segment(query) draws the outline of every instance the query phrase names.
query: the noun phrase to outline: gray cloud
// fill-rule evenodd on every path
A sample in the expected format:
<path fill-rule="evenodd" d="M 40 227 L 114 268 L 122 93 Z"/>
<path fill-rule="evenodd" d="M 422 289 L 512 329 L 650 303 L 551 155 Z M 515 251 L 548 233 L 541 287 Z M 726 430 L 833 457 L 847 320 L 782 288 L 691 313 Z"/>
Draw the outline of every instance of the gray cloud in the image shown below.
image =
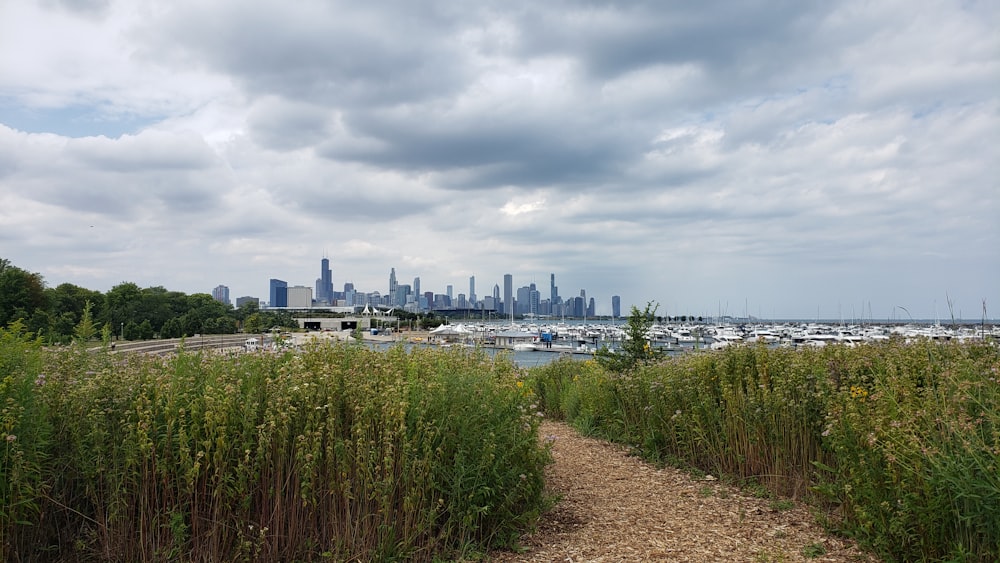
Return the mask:
<path fill-rule="evenodd" d="M 971 312 L 979 300 L 1000 297 L 998 174 L 1000 8 L 985 2 L 944 2 L 915 9 L 907 3 L 770 1 L 737 6 L 730 2 L 395 2 L 375 4 L 305 1 L 127 3 L 110 1 L 19 4 L 9 10 L 14 32 L 0 37 L 0 51 L 24 54 L 0 60 L 0 230 L 6 257 L 56 283 L 68 281 L 103 289 L 131 277 L 191 293 L 227 283 L 235 294 L 262 295 L 271 276 L 311 286 L 322 253 L 333 256 L 335 278 L 383 292 L 390 267 L 438 292 L 475 274 L 482 294 L 512 272 L 517 286 L 556 273 L 564 296 L 586 287 L 605 311 L 614 292 L 630 304 L 659 299 L 672 311 L 741 313 L 743 307 L 786 316 L 836 315 L 837 304 L 873 301 L 884 310 L 900 303 L 929 317 L 946 290 Z M 168 258 L 180 266 L 167 271 L 152 264 Z"/>

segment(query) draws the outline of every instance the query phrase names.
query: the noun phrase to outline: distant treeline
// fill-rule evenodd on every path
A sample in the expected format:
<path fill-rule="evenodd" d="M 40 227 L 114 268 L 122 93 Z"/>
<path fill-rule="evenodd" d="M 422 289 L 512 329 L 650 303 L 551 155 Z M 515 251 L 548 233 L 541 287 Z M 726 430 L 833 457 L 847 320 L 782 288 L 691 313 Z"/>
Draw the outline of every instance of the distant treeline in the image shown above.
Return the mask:
<path fill-rule="evenodd" d="M 168 290 L 160 286 L 143 288 L 132 282 L 123 282 L 104 293 L 68 283 L 61 284 L 54 288 L 47 287 L 42 276 L 14 266 L 9 260 L 0 257 L 0 328 L 20 319 L 25 328 L 50 343 L 65 343 L 73 339 L 76 328 L 84 318 L 88 303 L 91 322 L 105 333 L 128 340 L 192 336 L 196 334 L 230 334 L 240 331 L 257 332 L 275 327 L 298 327 L 289 312 L 260 311 L 256 303 L 249 303 L 237 308 L 214 300 L 211 295 L 202 293 L 190 294 Z"/>

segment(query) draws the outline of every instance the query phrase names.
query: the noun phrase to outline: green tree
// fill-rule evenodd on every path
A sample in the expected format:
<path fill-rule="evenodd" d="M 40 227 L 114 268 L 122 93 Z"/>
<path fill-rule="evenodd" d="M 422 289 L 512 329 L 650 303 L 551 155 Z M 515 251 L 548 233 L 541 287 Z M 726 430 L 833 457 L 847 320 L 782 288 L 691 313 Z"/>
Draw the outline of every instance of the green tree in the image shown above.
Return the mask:
<path fill-rule="evenodd" d="M 97 329 L 91 317 L 92 304 L 88 301 L 85 305 L 83 313 L 80 321 L 75 328 L 75 335 L 78 340 L 85 343 L 94 337 L 97 332 Z"/>
<path fill-rule="evenodd" d="M 183 329 L 179 319 L 175 317 L 166 321 L 161 329 L 160 334 L 161 338 L 178 338 L 183 336 Z"/>
<path fill-rule="evenodd" d="M 67 342 L 75 336 L 74 329 L 82 316 L 85 305 L 88 301 L 92 304 L 91 315 L 92 319 L 103 319 L 107 324 L 107 318 L 104 310 L 105 296 L 100 292 L 87 289 L 68 283 L 64 283 L 54 288 L 49 288 L 45 290 L 51 317 L 48 329 L 47 340 Z"/>
<path fill-rule="evenodd" d="M 260 314 L 255 312 L 246 317 L 244 324 L 244 332 L 252 334 L 260 333 L 262 329 L 261 316 Z"/>
<path fill-rule="evenodd" d="M 648 335 L 653 323 L 658 306 L 649 301 L 642 312 L 633 304 L 625 330 L 625 334 L 620 350 L 612 351 L 606 345 L 595 353 L 596 360 L 607 369 L 617 372 L 627 371 L 637 366 L 656 362 L 664 357 L 662 350 L 653 347 Z"/>
<path fill-rule="evenodd" d="M 122 325 L 131 322 L 138 322 L 137 315 L 137 310 L 141 297 L 141 289 L 133 282 L 124 282 L 115 286 L 105 294 L 105 315 L 102 320 L 110 324 L 113 331 L 119 334 L 122 329 Z"/>
<path fill-rule="evenodd" d="M 0 328 L 4 327 L 18 319 L 29 319 L 38 308 L 46 309 L 46 304 L 43 278 L 38 273 L 32 273 L 12 265 L 9 260 L 0 258 Z"/>
<path fill-rule="evenodd" d="M 152 324 L 149 319 L 143 319 L 143 321 L 139 324 L 138 329 L 138 338 L 144 340 L 148 340 L 154 338 L 155 334 Z"/>

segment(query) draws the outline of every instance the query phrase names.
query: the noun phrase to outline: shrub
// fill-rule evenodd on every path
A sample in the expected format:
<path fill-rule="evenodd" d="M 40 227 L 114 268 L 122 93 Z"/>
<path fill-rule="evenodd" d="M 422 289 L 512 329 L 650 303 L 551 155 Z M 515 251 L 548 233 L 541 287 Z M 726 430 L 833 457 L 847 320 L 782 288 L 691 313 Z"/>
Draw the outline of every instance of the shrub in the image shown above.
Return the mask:
<path fill-rule="evenodd" d="M 33 515 L 23 511 L 0 522 L 10 557 L 44 560 L 46 551 L 84 560 L 245 560 L 272 561 L 334 559 L 427 561 L 463 552 L 508 544 L 532 522 L 544 505 L 542 471 L 550 456 L 537 439 L 539 417 L 533 400 L 510 363 L 473 352 L 405 351 L 399 347 L 382 353 L 356 345 L 315 345 L 300 353 L 259 353 L 234 356 L 183 351 L 170 358 L 92 353 L 80 349 L 44 355 L 45 382 L 20 398 L 18 404 L 35 404 L 53 439 L 41 442 L 45 459 L 34 486 L 20 485 L 16 492 L 37 505 Z M 16 346 L 4 341 L 3 357 Z"/>
<path fill-rule="evenodd" d="M 1000 556 L 1000 426 L 1000 351 L 990 343 L 943 344 L 925 340 L 910 344 L 894 341 L 852 348 L 831 346 L 820 349 L 770 349 L 763 345 L 731 347 L 718 352 L 691 354 L 619 373 L 582 362 L 561 362 L 532 370 L 531 375 L 548 411 L 596 434 L 633 445 L 651 459 L 670 460 L 716 474 L 725 474 L 743 482 L 763 485 L 776 494 L 808 498 L 839 517 L 834 524 L 888 559 L 989 561 Z"/>

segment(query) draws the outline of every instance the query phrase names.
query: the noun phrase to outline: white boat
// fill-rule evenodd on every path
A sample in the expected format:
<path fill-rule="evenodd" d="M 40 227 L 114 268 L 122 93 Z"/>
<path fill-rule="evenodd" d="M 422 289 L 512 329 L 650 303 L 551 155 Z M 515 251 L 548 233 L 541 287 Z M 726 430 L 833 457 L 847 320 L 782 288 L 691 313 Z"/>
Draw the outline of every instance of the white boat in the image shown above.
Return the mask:
<path fill-rule="evenodd" d="M 535 344 L 527 342 L 518 342 L 513 345 L 513 351 L 535 351 L 536 349 Z"/>

